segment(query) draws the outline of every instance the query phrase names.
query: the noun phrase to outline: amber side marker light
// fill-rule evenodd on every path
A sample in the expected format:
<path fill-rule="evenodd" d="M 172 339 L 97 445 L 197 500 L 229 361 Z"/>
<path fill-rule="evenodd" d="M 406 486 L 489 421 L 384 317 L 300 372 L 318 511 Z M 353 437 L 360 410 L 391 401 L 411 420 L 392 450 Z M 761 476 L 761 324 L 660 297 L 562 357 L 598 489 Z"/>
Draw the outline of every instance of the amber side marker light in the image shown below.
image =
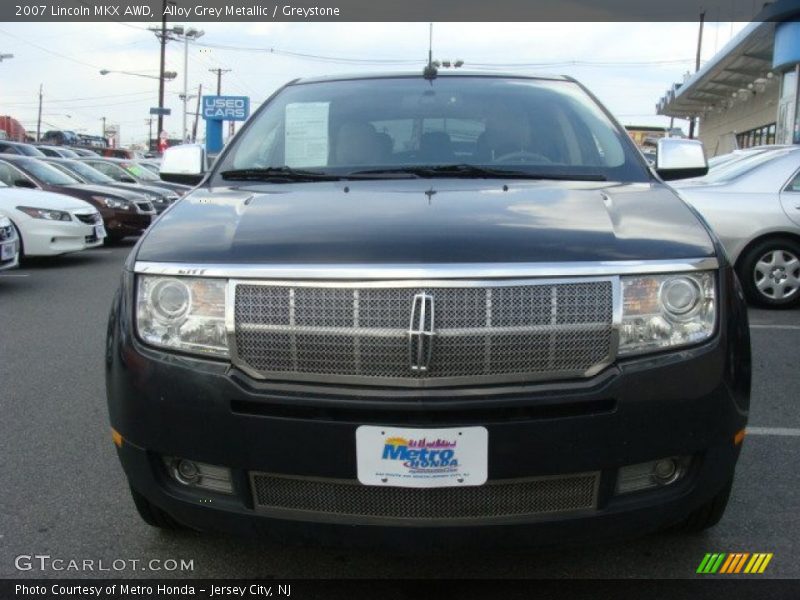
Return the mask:
<path fill-rule="evenodd" d="M 735 434 L 734 439 L 734 445 L 740 445 L 743 441 L 745 437 L 746 433 L 746 429 L 741 429 Z"/>
<path fill-rule="evenodd" d="M 115 445 L 120 449 L 123 443 L 123 438 L 121 434 L 113 428 L 111 429 L 112 439 Z"/>

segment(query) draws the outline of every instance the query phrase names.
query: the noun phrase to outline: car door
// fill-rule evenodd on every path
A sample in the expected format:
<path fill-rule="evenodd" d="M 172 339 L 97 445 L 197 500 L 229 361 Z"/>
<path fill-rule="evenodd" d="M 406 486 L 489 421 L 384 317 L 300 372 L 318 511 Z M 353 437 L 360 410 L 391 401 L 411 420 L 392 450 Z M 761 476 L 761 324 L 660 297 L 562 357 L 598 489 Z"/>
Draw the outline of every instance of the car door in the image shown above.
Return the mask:
<path fill-rule="evenodd" d="M 800 169 L 798 169 L 785 187 L 780 191 L 780 200 L 784 211 L 787 215 L 795 224 L 800 225 Z"/>

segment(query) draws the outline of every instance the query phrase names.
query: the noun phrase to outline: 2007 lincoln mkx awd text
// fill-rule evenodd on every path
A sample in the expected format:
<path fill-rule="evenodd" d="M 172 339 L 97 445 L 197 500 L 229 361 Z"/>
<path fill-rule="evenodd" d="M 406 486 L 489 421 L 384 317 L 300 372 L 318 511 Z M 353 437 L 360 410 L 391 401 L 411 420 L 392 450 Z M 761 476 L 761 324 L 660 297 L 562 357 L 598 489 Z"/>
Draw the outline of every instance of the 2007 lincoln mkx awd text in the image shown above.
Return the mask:
<path fill-rule="evenodd" d="M 445 74 L 418 73 L 297 80 L 283 87 L 254 114 L 206 173 L 204 150 L 192 144 L 169 149 L 161 167 L 164 178 L 200 185 L 163 214 L 138 243 L 127 260 L 109 322 L 106 364 L 110 418 L 117 450 L 141 516 L 151 525 L 246 532 L 310 532 L 319 536 L 360 533 L 442 540 L 460 536 L 541 542 L 640 534 L 678 524 L 695 531 L 716 524 L 725 509 L 746 425 L 750 390 L 750 352 L 746 308 L 736 277 L 713 234 L 663 180 L 701 175 L 708 169 L 699 141 L 662 139 L 655 169 L 651 171 L 622 128 L 585 88 L 570 78 Z"/>

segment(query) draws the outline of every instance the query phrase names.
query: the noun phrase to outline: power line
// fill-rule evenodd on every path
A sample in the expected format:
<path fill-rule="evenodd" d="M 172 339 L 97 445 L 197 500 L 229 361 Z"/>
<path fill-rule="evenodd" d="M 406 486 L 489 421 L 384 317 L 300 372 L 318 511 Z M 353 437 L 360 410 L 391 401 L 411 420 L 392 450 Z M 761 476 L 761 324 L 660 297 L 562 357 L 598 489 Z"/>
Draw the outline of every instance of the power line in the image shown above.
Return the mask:
<path fill-rule="evenodd" d="M 425 60 L 361 58 L 349 57 L 298 52 L 269 47 L 252 47 L 204 42 L 196 42 L 196 46 L 235 51 L 265 53 L 288 57 L 322 62 L 357 65 L 361 64 L 386 65 L 418 65 Z M 609 60 L 603 61 L 567 60 L 531 63 L 511 62 L 496 63 L 464 61 L 468 67 L 508 68 L 531 68 L 577 66 L 620 67 L 644 67 L 660 65 L 669 65 L 690 63 L 694 59 L 686 58 L 684 59 L 666 59 L 642 61 Z"/>
<path fill-rule="evenodd" d="M 62 59 L 71 61 L 77 64 L 95 69 L 99 69 L 100 67 L 80 60 L 70 56 L 55 52 L 45 47 L 39 45 L 27 39 L 7 32 L 7 31 L 0 29 L 0 33 L 13 38 L 47 53 Z"/>

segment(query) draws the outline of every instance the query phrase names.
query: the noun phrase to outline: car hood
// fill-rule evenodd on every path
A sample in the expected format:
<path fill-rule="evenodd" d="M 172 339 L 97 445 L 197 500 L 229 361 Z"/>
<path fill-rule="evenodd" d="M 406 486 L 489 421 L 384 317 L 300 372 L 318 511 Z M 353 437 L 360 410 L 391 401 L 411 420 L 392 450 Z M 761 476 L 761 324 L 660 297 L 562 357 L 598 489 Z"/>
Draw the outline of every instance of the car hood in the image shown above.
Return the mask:
<path fill-rule="evenodd" d="M 143 195 L 138 193 L 104 185 L 86 184 L 76 184 L 72 185 L 60 186 L 66 189 L 71 189 L 85 192 L 89 194 L 107 196 L 126 199 L 131 201 L 144 200 Z"/>
<path fill-rule="evenodd" d="M 203 188 L 193 191 L 160 217 L 140 245 L 137 260 L 162 262 L 312 264 L 357 263 L 482 263 L 641 260 L 697 258 L 714 255 L 714 246 L 707 231 L 691 210 L 666 186 L 658 182 L 622 184 L 578 182 L 423 179 L 251 185 Z"/>
<path fill-rule="evenodd" d="M 0 187 L 0 209 L 4 206 L 28 206 L 39 208 L 57 210 L 90 209 L 95 212 L 97 211 L 92 205 L 84 201 L 68 195 L 51 192 L 21 188 Z"/>

